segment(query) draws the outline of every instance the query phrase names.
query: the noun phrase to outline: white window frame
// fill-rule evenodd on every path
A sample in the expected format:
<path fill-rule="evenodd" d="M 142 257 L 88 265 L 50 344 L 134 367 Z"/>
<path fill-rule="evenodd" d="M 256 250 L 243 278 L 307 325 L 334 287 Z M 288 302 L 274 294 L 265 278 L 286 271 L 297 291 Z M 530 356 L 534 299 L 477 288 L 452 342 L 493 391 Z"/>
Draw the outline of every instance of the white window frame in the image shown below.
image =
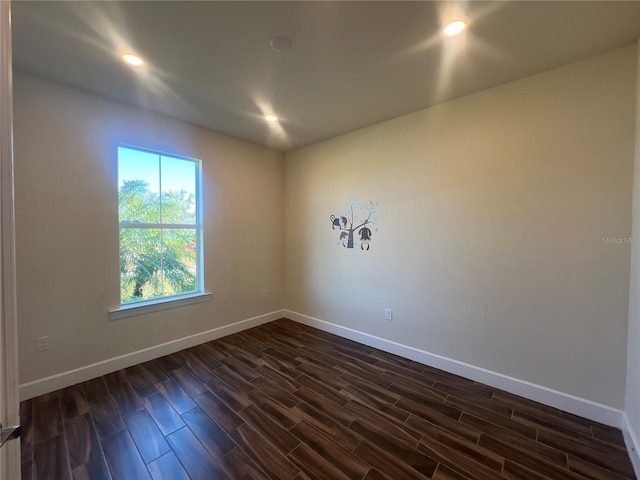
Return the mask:
<path fill-rule="evenodd" d="M 143 300 L 123 303 L 121 296 L 119 307 L 109 311 L 110 319 L 118 319 L 201 302 L 209 301 L 212 296 L 211 292 L 205 292 L 204 287 L 203 235 L 202 188 L 201 180 L 202 176 L 202 160 L 125 144 L 118 144 L 116 156 L 119 164 L 120 159 L 118 153 L 119 149 L 124 148 L 152 154 L 159 157 L 158 166 L 159 170 L 160 192 L 162 192 L 162 156 L 194 163 L 196 167 L 195 177 L 195 220 L 196 224 L 174 224 L 130 222 L 119 222 L 118 235 L 118 258 L 120 258 L 120 244 L 121 232 L 124 228 L 147 229 L 191 229 L 196 231 L 196 286 L 195 291 Z M 119 287 L 121 282 L 121 277 L 119 276 Z"/>

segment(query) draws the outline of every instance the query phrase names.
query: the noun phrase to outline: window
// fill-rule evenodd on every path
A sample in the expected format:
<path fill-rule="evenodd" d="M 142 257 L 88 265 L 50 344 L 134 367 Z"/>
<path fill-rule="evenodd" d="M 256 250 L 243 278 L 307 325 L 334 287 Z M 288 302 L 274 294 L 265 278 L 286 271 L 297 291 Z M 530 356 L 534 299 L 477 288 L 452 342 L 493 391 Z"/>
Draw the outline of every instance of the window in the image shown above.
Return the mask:
<path fill-rule="evenodd" d="M 202 232 L 200 190 L 200 161 L 138 149 L 120 146 L 118 150 L 118 171 L 120 239 L 120 288 L 122 305 L 195 293 L 202 292 Z"/>

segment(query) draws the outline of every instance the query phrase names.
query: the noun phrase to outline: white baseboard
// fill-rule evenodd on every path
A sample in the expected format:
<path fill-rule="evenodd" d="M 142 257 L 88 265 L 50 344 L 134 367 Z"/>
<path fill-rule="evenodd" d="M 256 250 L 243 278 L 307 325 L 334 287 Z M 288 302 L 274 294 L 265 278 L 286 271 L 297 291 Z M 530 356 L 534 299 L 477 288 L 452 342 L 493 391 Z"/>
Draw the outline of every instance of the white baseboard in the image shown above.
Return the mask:
<path fill-rule="evenodd" d="M 635 431 L 634 431 L 625 412 L 622 416 L 622 425 L 621 427 L 629 455 L 637 477 L 640 478 L 640 443 Z"/>
<path fill-rule="evenodd" d="M 618 409 L 532 383 L 439 355 L 401 344 L 346 327 L 285 309 L 283 313 L 284 317 L 355 341 L 394 354 L 503 390 L 610 426 L 621 428 L 623 411 Z"/>
<path fill-rule="evenodd" d="M 98 362 L 82 367 L 19 385 L 20 401 L 24 400 L 69 386 L 166 355 L 257 326 L 264 324 L 283 317 L 283 310 L 278 310 L 199 333 L 147 348 Z"/>
<path fill-rule="evenodd" d="M 638 446 L 637 438 L 630 428 L 625 429 L 625 418 L 621 410 L 555 390 L 412 347 L 371 335 L 366 333 L 289 310 L 278 310 L 151 347 L 115 357 L 72 370 L 22 384 L 19 388 L 21 401 L 122 369 L 216 339 L 270 322 L 283 317 L 395 354 L 405 357 L 436 368 L 480 382 L 601 423 L 623 429 L 631 444 Z"/>

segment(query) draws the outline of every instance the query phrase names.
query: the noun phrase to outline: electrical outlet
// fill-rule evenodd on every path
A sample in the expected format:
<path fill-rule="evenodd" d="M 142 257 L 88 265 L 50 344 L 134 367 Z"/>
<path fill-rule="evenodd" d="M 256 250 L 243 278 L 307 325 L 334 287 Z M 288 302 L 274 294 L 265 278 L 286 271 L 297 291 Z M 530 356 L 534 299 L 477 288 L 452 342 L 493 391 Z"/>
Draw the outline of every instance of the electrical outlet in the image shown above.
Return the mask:
<path fill-rule="evenodd" d="M 50 349 L 50 337 L 48 336 L 43 336 L 41 337 L 37 337 L 36 342 L 37 351 L 39 352 L 46 351 Z"/>
<path fill-rule="evenodd" d="M 387 308 L 386 310 L 385 308 L 385 319 L 389 321 L 392 321 L 393 319 L 393 314 L 392 309 Z"/>
<path fill-rule="evenodd" d="M 269 297 L 269 291 L 267 290 L 262 290 L 261 298 L 264 299 L 268 299 Z"/>

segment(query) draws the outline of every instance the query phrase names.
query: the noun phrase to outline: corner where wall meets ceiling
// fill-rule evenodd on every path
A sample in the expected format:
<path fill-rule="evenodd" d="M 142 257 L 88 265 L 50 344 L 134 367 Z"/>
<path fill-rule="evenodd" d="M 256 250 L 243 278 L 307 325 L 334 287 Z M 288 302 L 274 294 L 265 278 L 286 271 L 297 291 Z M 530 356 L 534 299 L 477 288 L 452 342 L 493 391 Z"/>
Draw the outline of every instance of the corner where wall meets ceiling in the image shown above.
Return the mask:
<path fill-rule="evenodd" d="M 639 2 L 336 2 L 17 2 L 13 3 L 14 68 L 263 145 L 290 150 L 540 72 L 634 42 L 638 37 Z M 442 35 L 442 28 L 458 19 L 468 25 L 461 35 L 449 38 Z M 120 61 L 123 53 L 134 53 L 144 60 L 144 68 L 134 69 Z M 278 120 L 264 121 L 269 114 Z"/>

